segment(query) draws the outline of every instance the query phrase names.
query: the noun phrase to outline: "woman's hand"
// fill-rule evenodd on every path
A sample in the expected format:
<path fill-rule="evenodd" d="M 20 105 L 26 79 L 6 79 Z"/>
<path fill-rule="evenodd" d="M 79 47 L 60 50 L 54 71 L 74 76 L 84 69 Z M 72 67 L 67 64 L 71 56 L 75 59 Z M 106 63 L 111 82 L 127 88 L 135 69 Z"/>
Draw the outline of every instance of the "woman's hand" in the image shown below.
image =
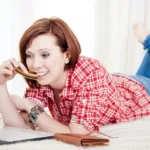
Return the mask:
<path fill-rule="evenodd" d="M 25 99 L 19 96 L 15 95 L 11 95 L 11 99 L 17 110 L 24 111 L 25 109 Z"/>
<path fill-rule="evenodd" d="M 17 109 L 21 111 L 25 111 L 29 113 L 32 107 L 34 107 L 36 104 L 31 100 L 27 98 L 23 98 L 19 96 L 15 95 L 11 95 L 11 99 L 16 108 Z"/>
<path fill-rule="evenodd" d="M 16 68 L 20 67 L 24 72 L 28 73 L 28 72 L 25 66 L 21 63 L 16 60 L 17 59 L 12 58 L 8 60 L 3 62 L 0 66 L 0 85 L 2 85 L 6 83 L 7 81 L 13 79 L 16 74 Z"/>
<path fill-rule="evenodd" d="M 28 113 L 30 113 L 25 109 L 29 106 L 28 105 L 32 104 L 31 107 L 35 105 L 32 101 L 26 98 L 23 98 L 19 96 L 15 95 L 11 95 L 11 99 L 16 108 L 16 109 L 20 111 L 20 115 L 21 115 L 24 121 L 29 128 L 34 130 L 35 129 L 33 125 L 29 123 Z"/>
<path fill-rule="evenodd" d="M 28 113 L 24 111 L 21 111 L 20 114 L 22 117 L 24 121 L 29 128 L 33 130 L 35 129 L 34 125 L 30 124 L 29 121 Z"/>

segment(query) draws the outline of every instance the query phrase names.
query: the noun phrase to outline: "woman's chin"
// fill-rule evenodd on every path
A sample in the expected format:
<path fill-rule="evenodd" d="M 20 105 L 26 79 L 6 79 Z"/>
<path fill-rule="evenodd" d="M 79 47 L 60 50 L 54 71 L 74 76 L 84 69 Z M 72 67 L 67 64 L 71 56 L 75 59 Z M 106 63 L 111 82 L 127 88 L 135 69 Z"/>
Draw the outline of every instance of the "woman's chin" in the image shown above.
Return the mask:
<path fill-rule="evenodd" d="M 48 85 L 50 84 L 46 81 L 38 81 L 37 80 L 38 84 L 43 85 Z"/>

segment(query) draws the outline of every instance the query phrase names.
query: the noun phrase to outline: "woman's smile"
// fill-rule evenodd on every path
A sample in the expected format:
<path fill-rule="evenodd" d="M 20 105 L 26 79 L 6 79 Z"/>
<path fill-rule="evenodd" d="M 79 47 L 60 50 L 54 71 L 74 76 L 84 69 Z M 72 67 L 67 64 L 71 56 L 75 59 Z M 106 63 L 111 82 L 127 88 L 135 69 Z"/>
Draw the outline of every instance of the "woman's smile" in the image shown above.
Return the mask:
<path fill-rule="evenodd" d="M 37 82 L 42 85 L 47 85 L 54 86 L 55 88 L 56 84 L 58 89 L 63 87 L 65 83 L 66 75 L 66 73 L 64 69 L 67 62 L 68 64 L 69 60 L 69 59 L 66 52 L 62 52 L 61 46 L 57 45 L 57 37 L 51 34 L 43 34 L 45 35 L 40 35 L 35 38 L 30 45 L 26 50 L 26 56 L 27 56 L 26 60 L 27 66 L 29 70 L 33 70 L 38 76 Z"/>
<path fill-rule="evenodd" d="M 47 72 L 41 72 L 35 73 L 38 75 L 38 79 L 44 78 L 49 72 L 50 71 L 45 71 Z"/>

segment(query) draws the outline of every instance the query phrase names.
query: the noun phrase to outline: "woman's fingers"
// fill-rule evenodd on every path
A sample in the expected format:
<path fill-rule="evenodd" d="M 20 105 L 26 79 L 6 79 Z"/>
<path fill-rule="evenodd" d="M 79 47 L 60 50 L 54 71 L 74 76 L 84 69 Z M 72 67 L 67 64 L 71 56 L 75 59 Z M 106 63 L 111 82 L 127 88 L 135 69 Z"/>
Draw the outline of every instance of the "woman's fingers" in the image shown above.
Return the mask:
<path fill-rule="evenodd" d="M 3 66 L 6 70 L 7 69 L 11 71 L 14 71 L 14 67 L 12 65 L 10 61 L 6 61 L 2 64 L 2 68 Z"/>
<path fill-rule="evenodd" d="M 5 69 L 1 70 L 0 68 L 0 74 L 12 75 L 14 73 L 8 69 Z"/>
<path fill-rule="evenodd" d="M 16 69 L 19 65 L 20 64 L 16 59 L 12 58 L 10 59 L 9 60 L 14 68 Z"/>
<path fill-rule="evenodd" d="M 24 73 L 25 72 L 28 73 L 28 71 L 24 65 L 16 60 L 17 59 L 12 58 L 6 61 L 2 64 L 3 67 L 12 71 L 15 71 L 16 69 L 16 68 L 20 67 Z"/>
<path fill-rule="evenodd" d="M 4 62 L 3 62 L 2 66 L 5 68 L 10 69 L 8 70 L 14 71 L 19 65 L 19 63 L 13 58 L 12 58 L 8 60 Z"/>
<path fill-rule="evenodd" d="M 23 72 L 28 73 L 28 71 L 26 67 L 21 63 L 20 62 L 19 66 L 22 70 Z"/>
<path fill-rule="evenodd" d="M 26 72 L 27 69 L 24 67 L 25 66 L 16 60 L 17 59 L 12 58 L 8 60 L 3 62 L 0 66 L 0 84 L 3 84 L 7 82 L 7 81 L 13 79 L 16 74 L 16 70 L 15 72 L 16 68 L 21 67 L 23 70 L 24 71 Z"/>
<path fill-rule="evenodd" d="M 33 125 L 29 123 L 28 114 L 27 112 L 21 111 L 20 114 L 24 120 L 26 124 L 27 124 L 30 129 L 34 130 L 35 129 L 34 125 Z"/>

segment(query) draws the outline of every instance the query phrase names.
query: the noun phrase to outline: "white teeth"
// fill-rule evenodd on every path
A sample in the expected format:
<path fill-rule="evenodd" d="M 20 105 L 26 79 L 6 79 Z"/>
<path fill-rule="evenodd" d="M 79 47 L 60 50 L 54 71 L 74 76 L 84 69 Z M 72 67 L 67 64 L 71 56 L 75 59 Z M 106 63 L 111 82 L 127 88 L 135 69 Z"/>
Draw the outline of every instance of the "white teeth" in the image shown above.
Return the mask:
<path fill-rule="evenodd" d="M 39 76 L 41 76 L 47 74 L 49 72 L 41 72 L 36 74 Z"/>

